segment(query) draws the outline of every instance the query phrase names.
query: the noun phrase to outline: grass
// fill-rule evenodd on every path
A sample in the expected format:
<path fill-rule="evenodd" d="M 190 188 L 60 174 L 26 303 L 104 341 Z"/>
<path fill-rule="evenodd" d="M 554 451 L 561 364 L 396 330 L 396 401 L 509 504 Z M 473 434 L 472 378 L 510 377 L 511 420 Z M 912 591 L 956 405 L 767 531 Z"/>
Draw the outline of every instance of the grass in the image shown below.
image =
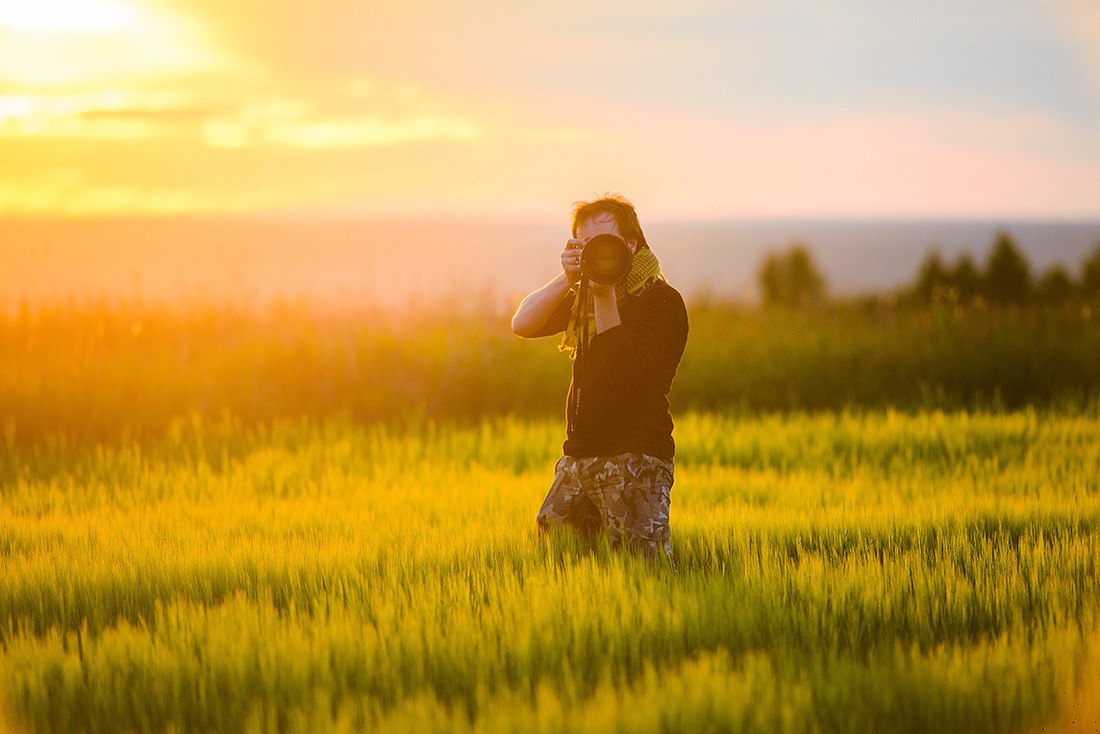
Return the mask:
<path fill-rule="evenodd" d="M 750 415 L 688 413 L 677 424 L 678 455 L 672 517 L 676 572 L 600 546 L 587 550 L 567 536 L 540 542 L 532 525 L 562 439 L 558 420 L 499 417 L 457 422 L 429 417 L 400 427 L 332 417 L 251 422 L 238 418 L 178 417 L 160 437 L 87 444 L 59 438 L 25 446 L 9 438 L 0 466 L 0 695 L 17 727 L 28 732 L 175 731 L 504 731 L 1019 732 L 1074 726 L 1100 692 L 1100 479 L 1100 421 L 1095 409 L 953 412 L 876 410 Z"/>
<path fill-rule="evenodd" d="M 227 413 L 248 426 L 304 416 L 319 420 L 339 417 L 413 427 L 430 420 L 475 424 L 486 417 L 511 415 L 537 419 L 561 415 L 570 364 L 550 340 L 531 344 L 509 334 L 509 315 L 480 304 L 433 308 L 396 317 L 387 313 L 325 310 L 309 304 L 281 303 L 259 312 L 228 306 L 177 306 L 134 303 L 25 307 L 17 313 L 0 315 L 0 438 L 27 450 L 54 440 L 80 446 L 160 438 L 173 420 L 195 413 L 215 422 Z M 677 411 L 716 412 L 830 411 L 891 407 L 908 411 L 1088 407 L 1100 401 L 1100 321 L 1088 307 L 991 310 L 940 307 L 928 311 L 844 304 L 808 313 L 759 310 L 699 301 L 690 310 L 691 333 L 672 397 Z"/>

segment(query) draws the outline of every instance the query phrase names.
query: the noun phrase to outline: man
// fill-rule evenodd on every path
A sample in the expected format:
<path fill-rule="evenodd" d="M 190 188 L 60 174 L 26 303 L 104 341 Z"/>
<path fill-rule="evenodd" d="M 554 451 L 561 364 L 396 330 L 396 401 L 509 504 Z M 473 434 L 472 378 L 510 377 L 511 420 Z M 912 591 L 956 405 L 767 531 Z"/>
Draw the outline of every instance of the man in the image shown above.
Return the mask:
<path fill-rule="evenodd" d="M 669 514 L 674 458 L 673 426 L 667 397 L 686 343 L 688 327 L 683 297 L 663 279 L 657 259 L 648 246 L 633 205 L 621 196 L 609 196 L 574 206 L 572 235 L 561 255 L 562 273 L 522 301 L 511 323 L 514 334 L 530 339 L 565 332 L 562 348 L 573 355 L 573 373 L 567 403 L 567 436 L 551 487 L 536 518 L 541 533 L 564 524 L 589 534 L 605 529 L 615 546 L 623 545 L 652 557 L 662 553 L 671 561 Z M 631 271 L 619 285 L 606 286 L 591 282 L 581 289 L 580 257 L 584 243 L 605 232 L 623 237 L 633 254 Z M 580 302 L 579 294 L 588 293 L 587 303 Z"/>

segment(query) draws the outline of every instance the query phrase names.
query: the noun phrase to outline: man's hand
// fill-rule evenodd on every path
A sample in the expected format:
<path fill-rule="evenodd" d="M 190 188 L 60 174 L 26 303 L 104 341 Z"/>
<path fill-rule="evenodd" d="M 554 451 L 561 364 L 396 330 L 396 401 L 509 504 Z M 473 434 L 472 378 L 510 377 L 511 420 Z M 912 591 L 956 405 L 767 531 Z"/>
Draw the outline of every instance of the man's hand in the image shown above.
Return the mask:
<path fill-rule="evenodd" d="M 598 299 L 605 300 L 610 299 L 616 296 L 615 285 L 611 285 L 599 284 L 589 279 L 588 286 L 590 291 L 594 299 Z"/>
<path fill-rule="evenodd" d="M 561 254 L 561 259 L 562 267 L 566 277 L 571 284 L 578 282 L 581 277 L 581 271 L 580 260 L 584 242 L 578 239 L 571 239 L 567 241 L 565 248 Z"/>
<path fill-rule="evenodd" d="M 617 296 L 614 285 L 603 285 L 595 283 L 590 280 L 589 285 L 592 295 L 597 334 L 602 333 L 621 324 L 621 319 L 618 307 Z"/>

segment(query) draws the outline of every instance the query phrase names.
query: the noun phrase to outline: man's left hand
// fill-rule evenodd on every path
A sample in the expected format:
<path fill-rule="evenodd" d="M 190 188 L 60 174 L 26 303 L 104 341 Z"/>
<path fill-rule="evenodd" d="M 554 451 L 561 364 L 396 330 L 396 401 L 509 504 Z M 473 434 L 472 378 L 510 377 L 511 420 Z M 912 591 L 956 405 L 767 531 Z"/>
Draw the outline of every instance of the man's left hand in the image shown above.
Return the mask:
<path fill-rule="evenodd" d="M 589 280 L 589 285 L 592 294 L 597 334 L 602 333 L 621 324 L 621 319 L 618 307 L 616 291 L 614 285 L 600 285 Z"/>
<path fill-rule="evenodd" d="M 594 299 L 606 299 L 615 295 L 615 286 L 599 284 L 591 280 L 588 281 L 588 287 Z"/>

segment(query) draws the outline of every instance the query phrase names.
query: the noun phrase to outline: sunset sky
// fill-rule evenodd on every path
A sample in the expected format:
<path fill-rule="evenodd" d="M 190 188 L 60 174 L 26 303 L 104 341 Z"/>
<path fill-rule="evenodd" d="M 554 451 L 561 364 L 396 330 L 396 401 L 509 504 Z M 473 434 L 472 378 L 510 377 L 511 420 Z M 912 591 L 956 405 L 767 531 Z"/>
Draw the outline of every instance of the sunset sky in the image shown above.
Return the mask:
<path fill-rule="evenodd" d="M 0 0 L 0 213 L 52 215 L 227 213 L 496 215 L 531 219 L 557 213 L 571 201 L 607 190 L 624 192 L 655 217 L 966 217 L 1087 218 L 1100 216 L 1100 4 L 1094 0 L 764 0 L 516 3 L 499 0 L 322 0 L 308 3 L 267 0 Z"/>

